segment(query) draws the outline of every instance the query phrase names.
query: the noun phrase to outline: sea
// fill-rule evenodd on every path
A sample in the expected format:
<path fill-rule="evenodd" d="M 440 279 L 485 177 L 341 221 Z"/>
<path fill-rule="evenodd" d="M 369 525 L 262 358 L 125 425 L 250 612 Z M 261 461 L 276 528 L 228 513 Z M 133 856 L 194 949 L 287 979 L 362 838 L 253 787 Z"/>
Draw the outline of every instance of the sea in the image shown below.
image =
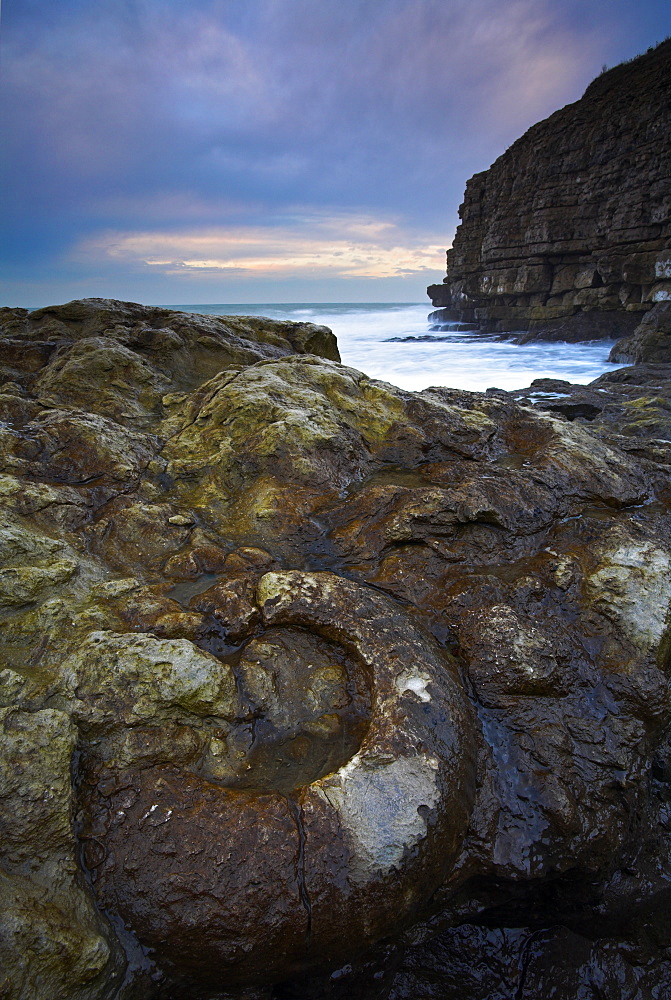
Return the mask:
<path fill-rule="evenodd" d="M 616 366 L 606 360 L 614 341 L 599 341 L 587 343 L 535 343 L 519 346 L 501 336 L 463 329 L 456 323 L 439 323 L 429 318 L 433 308 L 427 303 L 353 303 L 173 304 L 169 308 L 204 314 L 266 316 L 277 319 L 322 324 L 332 329 L 337 338 L 343 364 L 404 389 L 416 391 L 432 386 L 445 386 L 473 391 L 483 391 L 491 387 L 507 390 L 525 388 L 536 378 L 549 377 L 585 384 Z"/>

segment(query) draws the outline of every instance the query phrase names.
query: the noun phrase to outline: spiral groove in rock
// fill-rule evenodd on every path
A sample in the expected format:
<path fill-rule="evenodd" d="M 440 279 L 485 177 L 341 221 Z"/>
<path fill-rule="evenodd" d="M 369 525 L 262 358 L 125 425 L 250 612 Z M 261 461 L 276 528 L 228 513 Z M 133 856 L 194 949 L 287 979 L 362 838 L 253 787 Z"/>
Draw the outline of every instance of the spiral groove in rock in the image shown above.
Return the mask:
<path fill-rule="evenodd" d="M 119 914 L 145 944 L 155 950 L 162 963 L 187 978 L 252 984 L 286 977 L 317 963 L 336 962 L 356 953 L 408 922 L 443 881 L 462 843 L 474 794 L 473 723 L 454 663 L 390 598 L 332 574 L 289 571 L 262 576 L 256 599 L 266 626 L 300 626 L 341 644 L 365 674 L 372 698 L 370 724 L 358 751 L 344 766 L 287 795 L 223 787 L 173 766 L 155 767 L 119 776 L 111 795 L 97 791 L 93 807 L 105 856 L 93 874 L 102 905 Z"/>

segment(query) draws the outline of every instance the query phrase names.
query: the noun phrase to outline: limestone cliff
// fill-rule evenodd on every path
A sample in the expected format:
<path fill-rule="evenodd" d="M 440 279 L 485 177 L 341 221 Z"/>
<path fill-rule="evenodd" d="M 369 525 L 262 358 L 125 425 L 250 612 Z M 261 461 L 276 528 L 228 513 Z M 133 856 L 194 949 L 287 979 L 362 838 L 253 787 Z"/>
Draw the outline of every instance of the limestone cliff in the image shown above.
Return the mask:
<path fill-rule="evenodd" d="M 428 287 L 434 305 L 447 308 L 446 318 L 473 321 L 487 330 L 528 330 L 545 339 L 592 339 L 630 334 L 645 312 L 671 295 L 671 38 L 650 51 L 603 73 L 590 84 L 582 98 L 532 127 L 486 170 L 468 180 L 454 244 L 447 254 L 447 275 L 442 284 Z"/>

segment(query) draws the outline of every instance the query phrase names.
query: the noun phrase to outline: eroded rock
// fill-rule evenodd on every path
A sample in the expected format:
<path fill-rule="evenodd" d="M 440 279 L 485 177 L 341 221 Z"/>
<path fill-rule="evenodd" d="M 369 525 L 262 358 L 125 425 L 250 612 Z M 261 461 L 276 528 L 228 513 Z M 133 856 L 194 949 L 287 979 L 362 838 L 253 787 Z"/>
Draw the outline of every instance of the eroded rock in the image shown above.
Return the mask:
<path fill-rule="evenodd" d="M 667 365 L 642 365 L 607 374 L 586 387 L 546 379 L 518 392 L 469 393 L 442 388 L 409 394 L 328 360 L 288 352 L 324 340 L 320 331 L 179 314 L 91 300 L 30 314 L 11 311 L 3 360 L 11 377 L 0 397 L 5 466 L 0 477 L 0 697 L 7 765 L 2 780 L 5 994 L 13 1000 L 213 1000 L 222 996 L 404 997 L 430 995 L 526 997 L 564 981 L 567 1000 L 621 984 L 635 997 L 662 996 L 670 965 L 666 919 L 670 857 L 669 530 L 671 427 Z"/>
<path fill-rule="evenodd" d="M 72 756 L 77 744 L 77 730 L 67 713 L 49 708 L 27 713 L 11 707 L 0 709 L 0 781 L 2 857 L 2 892 L 0 896 L 0 958 L 1 962 L 0 985 L 6 997 L 21 998 L 66 996 L 82 1000 L 90 1000 L 110 994 L 110 988 L 120 985 L 124 966 L 121 950 L 82 883 L 72 829 L 74 794 L 70 774 Z M 3 684 L 11 685 L 13 679 L 4 670 Z"/>
<path fill-rule="evenodd" d="M 668 364 L 671 359 L 671 301 L 663 301 L 657 303 L 645 314 L 631 336 L 619 339 L 610 352 L 610 360 L 620 363 Z"/>
<path fill-rule="evenodd" d="M 211 746 L 200 767 L 131 770 L 95 769 L 96 789 L 83 797 L 87 817 L 84 836 L 94 836 L 103 849 L 93 868 L 97 896 L 148 944 L 177 978 L 195 976 L 206 984 L 272 982 L 326 961 L 340 963 L 409 921 L 441 883 L 461 845 L 474 792 L 471 710 L 452 661 L 387 598 L 331 574 L 267 573 L 260 581 L 257 599 L 265 624 L 308 628 L 306 635 L 276 628 L 246 645 L 234 668 L 245 704 L 236 713 L 244 734 L 218 732 L 216 741 L 229 747 L 228 766 L 213 767 Z M 76 688 L 85 707 L 96 699 L 80 681 Z M 118 725 L 126 722 L 112 698 L 106 700 Z M 336 643 L 332 655 L 314 634 Z M 297 667 L 282 661 L 287 655 L 300 659 Z M 165 686 L 157 677 L 155 702 Z M 140 640 L 132 636 L 126 647 L 136 648 Z M 350 720 L 336 713 L 349 707 Z M 148 851 L 157 862 L 142 862 Z M 161 653 L 174 663 L 174 652 Z"/>

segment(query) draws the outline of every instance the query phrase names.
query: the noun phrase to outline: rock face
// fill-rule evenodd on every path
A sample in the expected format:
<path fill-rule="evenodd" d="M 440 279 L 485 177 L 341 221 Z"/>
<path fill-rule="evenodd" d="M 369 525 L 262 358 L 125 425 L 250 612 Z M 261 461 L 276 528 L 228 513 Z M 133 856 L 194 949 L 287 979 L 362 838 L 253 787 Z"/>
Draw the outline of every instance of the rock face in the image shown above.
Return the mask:
<path fill-rule="evenodd" d="M 609 360 L 621 363 L 671 363 L 671 301 L 659 303 L 646 313 L 631 337 L 624 337 L 617 341 L 610 353 Z"/>
<path fill-rule="evenodd" d="M 671 155 L 671 39 L 638 58 L 601 74 L 587 89 L 582 99 L 534 126 L 486 170 L 468 180 L 454 244 L 447 254 L 447 275 L 442 285 L 429 286 L 428 292 L 435 306 L 445 307 L 445 318 L 474 322 L 485 330 L 530 331 L 536 338 L 566 340 L 613 338 L 630 334 L 648 308 L 671 298 L 671 174 L 667 166 Z"/>
<path fill-rule="evenodd" d="M 0 996 L 17 1000 L 189 1000 L 318 998 L 511 1000 L 663 997 L 671 976 L 668 896 L 671 884 L 670 508 L 671 424 L 669 366 L 651 363 L 612 373 L 586 388 L 546 379 L 519 393 L 405 392 L 336 363 L 334 338 L 323 328 L 201 317 L 89 299 L 34 313 L 5 311 L 0 396 L 3 467 L 0 477 L 0 689 L 2 892 L 0 899 Z"/>

